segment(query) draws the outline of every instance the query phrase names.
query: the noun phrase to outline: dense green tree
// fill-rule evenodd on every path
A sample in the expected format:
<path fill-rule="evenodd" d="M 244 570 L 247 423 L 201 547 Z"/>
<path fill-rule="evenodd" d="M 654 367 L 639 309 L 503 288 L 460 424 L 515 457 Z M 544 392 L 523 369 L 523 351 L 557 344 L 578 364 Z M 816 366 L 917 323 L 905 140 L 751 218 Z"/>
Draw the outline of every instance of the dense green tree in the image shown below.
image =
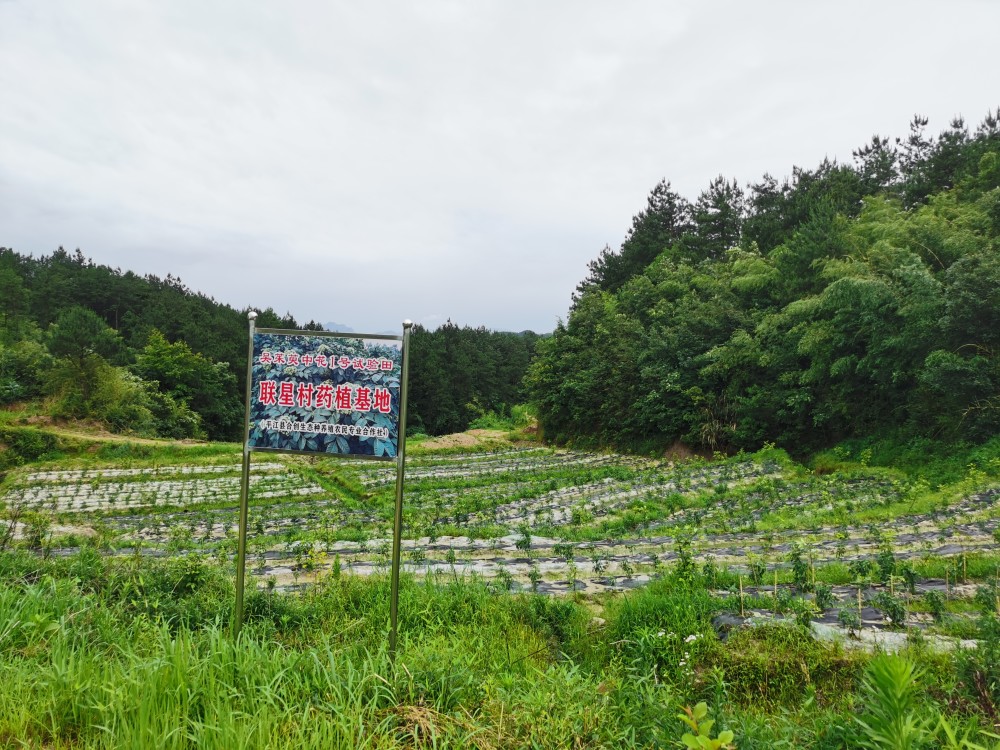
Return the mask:
<path fill-rule="evenodd" d="M 789 236 L 789 222 L 785 209 L 786 196 L 791 188 L 787 181 L 781 186 L 771 174 L 765 174 L 760 182 L 748 186 L 747 206 L 748 214 L 743 225 L 743 234 L 748 244 L 754 244 L 760 251 L 767 252 L 783 242 Z"/>
<path fill-rule="evenodd" d="M 869 143 L 853 151 L 852 155 L 857 165 L 857 171 L 861 189 L 865 195 L 875 195 L 883 192 L 895 186 L 899 178 L 899 153 L 895 145 L 891 145 L 890 138 L 874 135 Z"/>
<path fill-rule="evenodd" d="M 159 390 L 197 414 L 208 437 L 217 440 L 238 440 L 242 419 L 242 404 L 236 386 L 236 379 L 224 364 L 218 364 L 195 352 L 183 341 L 171 343 L 158 331 L 154 330 L 138 356 L 132 370 L 144 380 L 158 384 Z"/>
<path fill-rule="evenodd" d="M 641 273 L 661 252 L 670 247 L 692 229 L 691 205 L 672 189 L 669 182 L 661 180 L 653 189 L 647 199 L 647 207 L 633 218 L 632 226 L 620 249 L 614 252 L 608 245 L 588 266 L 588 276 L 577 288 L 574 299 L 589 289 L 615 291 L 625 284 L 629 279 Z"/>
<path fill-rule="evenodd" d="M 64 310 L 50 327 L 47 336 L 47 345 L 53 356 L 67 358 L 78 363 L 91 354 L 95 354 L 107 359 L 119 356 L 123 348 L 123 343 L 117 333 L 107 325 L 100 317 L 90 310 L 78 305 Z"/>
<path fill-rule="evenodd" d="M 52 358 L 45 347 L 37 341 L 27 338 L 10 344 L 0 344 L 0 404 L 5 404 L 42 395 L 53 364 Z"/>
<path fill-rule="evenodd" d="M 982 350 L 960 353 L 936 349 L 928 355 L 918 374 L 918 386 L 911 400 L 911 415 L 916 429 L 922 433 L 949 438 L 968 438 L 979 440 L 994 436 L 1000 428 L 1000 362 L 993 352 Z"/>
<path fill-rule="evenodd" d="M 735 180 L 729 181 L 719 174 L 699 196 L 694 204 L 692 214 L 694 228 L 683 237 L 683 249 L 689 258 L 696 260 L 721 258 L 725 251 L 739 242 L 745 213 L 745 194 Z"/>
<path fill-rule="evenodd" d="M 522 385 L 524 374 L 533 355 L 537 336 L 531 332 L 515 333 L 497 332 L 482 328 L 459 327 L 449 320 L 433 332 L 417 324 L 411 334 L 410 358 L 409 421 L 411 429 L 422 430 L 432 434 L 443 434 L 465 430 L 476 417 L 486 412 L 504 413 L 512 406 L 526 401 L 526 394 Z"/>
<path fill-rule="evenodd" d="M 154 330 L 168 331 L 168 340 L 184 339 L 192 351 L 209 362 L 223 362 L 206 376 L 203 392 L 206 427 L 215 436 L 236 437 L 232 404 L 239 402 L 246 369 L 246 311 L 238 311 L 187 289 L 180 279 L 168 275 L 166 279 L 138 275 L 94 264 L 79 251 L 70 253 L 61 248 L 36 260 L 0 247 L 1 316 L 7 313 L 2 340 L 13 347 L 32 338 L 36 324 L 46 329 L 44 340 L 58 360 L 47 372 L 49 390 L 63 394 L 64 414 L 94 413 L 84 405 L 93 401 L 103 375 L 123 383 L 129 378 L 110 373 L 102 364 L 126 364 L 145 346 Z M 177 424 L 197 423 L 199 418 L 187 409 L 187 401 L 173 402 L 168 393 L 148 392 L 165 425 L 170 413 Z M 269 309 L 262 314 L 263 323 L 279 327 L 297 327 L 291 316 L 279 316 Z M 21 377 L 8 393 L 30 398 L 38 391 Z M 221 387 L 227 391 L 224 409 L 216 391 Z M 192 434 L 189 424 L 180 431 Z"/>
<path fill-rule="evenodd" d="M 120 337 L 98 316 L 86 308 L 75 306 L 62 311 L 55 322 L 51 324 L 46 336 L 47 347 L 58 363 L 53 369 L 50 384 L 52 390 L 60 395 L 63 413 L 69 416 L 90 416 L 94 413 L 91 403 L 102 384 L 100 380 L 110 378 L 108 359 L 121 356 L 123 349 Z"/>
<path fill-rule="evenodd" d="M 787 241 L 817 214 L 855 216 L 860 211 L 865 193 L 864 176 L 847 166 L 825 159 L 815 170 L 793 167 L 791 180 L 786 180 L 779 186 L 776 180 L 767 174 L 760 183 L 751 184 L 747 207 L 748 212 L 742 226 L 744 244 L 756 243 L 759 249 L 767 253 Z"/>
<path fill-rule="evenodd" d="M 20 322 L 27 309 L 28 294 L 20 275 L 14 268 L 0 266 L 0 340 L 12 341 L 19 337 Z"/>

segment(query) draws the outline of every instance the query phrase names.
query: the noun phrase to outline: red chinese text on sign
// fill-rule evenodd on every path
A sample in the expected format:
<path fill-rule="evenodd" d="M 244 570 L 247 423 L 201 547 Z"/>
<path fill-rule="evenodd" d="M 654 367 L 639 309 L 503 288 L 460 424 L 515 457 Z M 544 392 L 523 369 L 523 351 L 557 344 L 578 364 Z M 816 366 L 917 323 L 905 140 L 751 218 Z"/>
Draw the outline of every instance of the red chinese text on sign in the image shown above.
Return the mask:
<path fill-rule="evenodd" d="M 385 414 L 391 413 L 391 394 L 387 389 L 381 388 L 376 388 L 373 395 L 373 409 Z"/>
<path fill-rule="evenodd" d="M 359 387 L 355 392 L 355 398 L 353 406 L 353 411 L 370 411 L 372 407 L 371 400 L 371 390 L 366 387 Z"/>
<path fill-rule="evenodd" d="M 296 402 L 299 407 L 311 407 L 313 404 L 313 400 L 315 388 L 312 383 L 299 383 L 297 388 L 296 397 Z"/>
<path fill-rule="evenodd" d="M 335 397 L 336 409 L 340 411 L 351 411 L 351 389 L 345 385 L 341 385 L 336 388 Z"/>
<path fill-rule="evenodd" d="M 333 409 L 333 387 L 327 383 L 319 385 L 316 389 L 314 404 L 316 408 Z"/>
<path fill-rule="evenodd" d="M 281 381 L 278 386 L 278 394 L 277 405 L 282 406 L 294 406 L 294 391 L 295 383 L 291 381 Z"/>
<path fill-rule="evenodd" d="M 267 405 L 276 405 L 276 391 L 277 385 L 275 381 L 269 380 L 259 382 L 259 389 L 258 402 Z"/>

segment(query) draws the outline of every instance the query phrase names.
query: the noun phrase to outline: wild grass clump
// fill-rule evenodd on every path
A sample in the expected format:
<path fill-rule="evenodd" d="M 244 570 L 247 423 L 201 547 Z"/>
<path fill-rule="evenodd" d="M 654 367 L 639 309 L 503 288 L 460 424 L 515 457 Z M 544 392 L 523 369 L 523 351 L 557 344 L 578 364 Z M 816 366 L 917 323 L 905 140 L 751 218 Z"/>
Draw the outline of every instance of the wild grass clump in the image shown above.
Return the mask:
<path fill-rule="evenodd" d="M 469 429 L 501 430 L 508 432 L 523 430 L 535 422 L 535 417 L 532 408 L 527 405 L 515 405 L 509 408 L 502 404 L 500 410 L 491 410 L 485 411 L 481 409 L 475 419 L 469 424 Z"/>
<path fill-rule="evenodd" d="M 962 651 L 959 655 L 957 665 L 961 695 L 981 712 L 995 723 L 1000 721 L 1000 621 L 997 614 L 987 614 L 981 618 L 978 635 L 979 639 L 977 648 Z"/>
<path fill-rule="evenodd" d="M 934 488 L 959 482 L 968 476 L 969 467 L 974 467 L 993 478 L 1000 476 L 1000 437 L 995 437 L 978 444 L 938 440 L 926 437 L 911 437 L 904 439 L 901 435 L 886 434 L 878 437 L 847 440 L 832 449 L 816 454 L 812 461 L 817 470 L 841 471 L 858 465 L 869 466 L 890 467 L 912 477 L 923 477 Z"/>
<path fill-rule="evenodd" d="M 0 554 L 0 665 L 6 682 L 0 693 L 0 740 L 3 744 L 65 748 L 158 747 L 174 748 L 429 747 L 482 748 L 671 746 L 687 730 L 676 718 L 682 707 L 708 700 L 719 728 L 733 731 L 739 748 L 776 746 L 860 747 L 862 727 L 851 719 L 869 709 L 860 687 L 869 656 L 814 641 L 803 629 L 781 624 L 736 629 L 722 642 L 711 623 L 726 601 L 712 596 L 700 571 L 670 572 L 643 589 L 606 599 L 599 618 L 575 599 L 504 593 L 478 577 L 401 578 L 399 653 L 393 662 L 386 651 L 389 583 L 386 577 L 328 576 L 298 595 L 256 590 L 247 595 L 245 628 L 234 642 L 229 629 L 233 592 L 228 568 L 196 555 L 170 560 L 108 558 L 89 548 L 74 556 L 46 560 L 24 552 Z M 981 649 L 958 656 L 923 659 L 925 680 L 918 700 L 933 716 L 953 706 L 955 732 L 973 732 L 996 711 L 997 627 L 984 619 Z"/>
<path fill-rule="evenodd" d="M 385 651 L 388 580 L 344 577 L 327 580 L 301 596 L 256 591 L 247 598 L 247 624 L 234 642 L 228 628 L 232 588 L 216 585 L 227 576 L 208 561 L 190 559 L 184 564 L 142 560 L 113 561 L 88 552 L 74 559 L 47 561 L 23 555 L 3 555 L 4 588 L 0 588 L 0 659 L 7 684 L 0 694 L 0 736 L 5 742 L 54 747 L 276 748 L 295 747 L 555 747 L 572 738 L 580 746 L 640 747 L 667 741 L 668 692 L 646 680 L 618 677 L 613 670 L 584 666 L 588 638 L 595 638 L 585 609 L 572 601 L 498 594 L 483 581 L 472 579 L 439 584 L 403 577 L 399 653 L 394 663 Z M 168 590 L 176 601 L 170 608 L 161 595 Z"/>
<path fill-rule="evenodd" d="M 611 604 L 607 609 L 606 660 L 632 674 L 645 676 L 675 684 L 684 688 L 691 688 L 695 665 L 716 637 L 710 622 L 716 607 L 709 594 L 703 587 L 683 578 L 668 576 Z"/>
<path fill-rule="evenodd" d="M 780 622 L 733 631 L 723 648 L 713 648 L 708 655 L 705 663 L 724 672 L 728 696 L 739 706 L 765 711 L 778 711 L 783 706 L 798 705 L 806 694 L 813 695 L 818 706 L 843 708 L 845 699 L 852 695 L 867 658 L 863 653 L 845 651 L 818 642 L 801 629 Z"/>

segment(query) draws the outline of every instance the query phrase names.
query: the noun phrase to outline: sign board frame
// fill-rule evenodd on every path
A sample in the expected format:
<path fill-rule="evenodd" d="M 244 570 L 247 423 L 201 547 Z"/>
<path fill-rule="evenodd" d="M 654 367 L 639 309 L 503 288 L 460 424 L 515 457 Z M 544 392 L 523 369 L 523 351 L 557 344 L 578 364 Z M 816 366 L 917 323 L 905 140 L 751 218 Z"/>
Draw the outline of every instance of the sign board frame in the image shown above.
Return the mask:
<path fill-rule="evenodd" d="M 399 573 L 400 568 L 410 330 L 413 322 L 403 320 L 403 335 L 350 333 L 264 328 L 255 328 L 256 312 L 250 311 L 240 506 L 239 531 L 236 568 L 236 597 L 232 635 L 237 638 L 243 624 L 250 461 L 251 452 L 306 454 L 395 461 L 397 470 L 393 533 L 390 604 L 390 655 L 395 655 L 397 637 Z M 274 363 L 276 352 L 256 352 L 258 335 L 281 339 L 313 340 L 316 354 L 308 353 L 309 363 L 303 364 L 302 352 L 294 352 L 296 362 L 288 363 L 289 346 L 280 350 L 283 361 Z M 361 349 L 351 353 L 334 351 L 348 341 L 361 342 Z M 398 364 L 392 352 L 380 347 L 380 342 L 399 342 Z M 302 417 L 317 415 L 324 421 L 293 421 L 284 417 L 285 413 Z M 260 423 L 269 414 L 276 424 L 264 430 Z M 312 435 L 307 439 L 289 437 L 289 433 Z M 259 374 L 271 377 L 255 379 L 255 365 Z M 288 447 L 289 442 L 302 443 L 302 447 Z M 330 363 L 330 354 L 336 354 L 336 365 Z M 255 386 L 257 390 L 257 403 L 252 402 Z M 282 424 L 296 426 L 282 430 Z"/>
<path fill-rule="evenodd" d="M 401 400 L 402 354 L 403 336 L 379 334 L 350 334 L 262 328 L 254 328 L 249 384 L 251 389 L 249 443 L 251 451 L 260 451 L 347 456 L 366 459 L 391 460 L 397 456 Z"/>

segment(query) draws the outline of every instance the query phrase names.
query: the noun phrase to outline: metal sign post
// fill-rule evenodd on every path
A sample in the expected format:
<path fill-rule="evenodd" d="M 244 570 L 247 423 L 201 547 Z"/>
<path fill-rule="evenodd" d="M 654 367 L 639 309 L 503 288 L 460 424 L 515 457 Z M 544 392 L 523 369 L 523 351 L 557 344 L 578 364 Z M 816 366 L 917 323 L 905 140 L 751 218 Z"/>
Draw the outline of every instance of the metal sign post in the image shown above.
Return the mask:
<path fill-rule="evenodd" d="M 234 639 L 238 637 L 243 622 L 245 578 L 246 544 L 247 535 L 250 458 L 249 430 L 252 368 L 253 364 L 253 352 L 256 312 L 251 310 L 248 314 L 249 328 L 249 344 L 247 374 L 247 387 L 245 401 L 244 437 L 240 498 L 238 543 L 236 567 L 236 601 L 232 628 Z"/>
<path fill-rule="evenodd" d="M 402 348 L 400 423 L 405 427 L 400 428 L 397 457 L 397 473 L 393 533 L 392 561 L 391 566 L 390 617 L 389 656 L 394 659 L 397 643 L 399 577 L 401 560 L 402 505 L 403 499 L 405 444 L 405 434 L 409 356 L 409 340 L 412 323 L 409 319 L 403 322 L 404 330 Z"/>
<path fill-rule="evenodd" d="M 232 628 L 234 637 L 238 637 L 244 618 L 245 577 L 251 452 L 303 453 L 397 461 L 390 610 L 390 653 L 396 649 L 407 399 L 408 351 L 411 321 L 403 321 L 403 335 L 365 334 L 255 328 L 256 312 L 249 312 L 249 341 L 238 547 L 236 565 L 236 600 Z"/>

